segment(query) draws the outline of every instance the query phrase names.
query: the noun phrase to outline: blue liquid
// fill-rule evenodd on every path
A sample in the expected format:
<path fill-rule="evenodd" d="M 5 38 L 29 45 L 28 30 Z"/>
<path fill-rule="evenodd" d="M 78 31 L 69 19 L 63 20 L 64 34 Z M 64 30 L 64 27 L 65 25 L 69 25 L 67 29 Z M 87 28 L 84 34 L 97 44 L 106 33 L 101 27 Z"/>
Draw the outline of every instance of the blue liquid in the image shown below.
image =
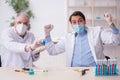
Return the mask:
<path fill-rule="evenodd" d="M 30 74 L 28 75 L 34 75 L 35 74 L 32 68 L 28 73 Z"/>
<path fill-rule="evenodd" d="M 114 74 L 116 74 L 116 64 L 114 64 Z"/>
<path fill-rule="evenodd" d="M 96 64 L 96 75 L 98 75 L 98 64 Z"/>
<path fill-rule="evenodd" d="M 112 65 L 110 65 L 110 75 L 112 75 Z"/>

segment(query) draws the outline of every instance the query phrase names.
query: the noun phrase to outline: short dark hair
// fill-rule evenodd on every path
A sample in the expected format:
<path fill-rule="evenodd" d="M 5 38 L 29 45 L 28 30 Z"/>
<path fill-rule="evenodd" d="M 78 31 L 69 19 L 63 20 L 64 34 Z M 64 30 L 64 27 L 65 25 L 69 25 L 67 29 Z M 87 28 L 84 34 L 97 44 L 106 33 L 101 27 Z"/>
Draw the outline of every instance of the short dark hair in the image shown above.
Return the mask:
<path fill-rule="evenodd" d="M 81 11 L 76 11 L 72 13 L 69 18 L 70 24 L 71 22 L 72 15 L 73 16 L 81 16 L 82 17 L 84 21 L 86 21 L 85 16 Z"/>

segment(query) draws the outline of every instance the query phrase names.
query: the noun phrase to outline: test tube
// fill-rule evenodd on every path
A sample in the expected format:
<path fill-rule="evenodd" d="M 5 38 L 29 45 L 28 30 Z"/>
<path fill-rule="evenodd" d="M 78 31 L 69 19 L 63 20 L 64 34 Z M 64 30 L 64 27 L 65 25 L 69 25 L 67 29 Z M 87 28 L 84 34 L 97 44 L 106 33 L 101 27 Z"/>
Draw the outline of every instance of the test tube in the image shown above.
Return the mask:
<path fill-rule="evenodd" d="M 108 71 L 108 63 L 107 62 L 109 61 L 105 60 L 105 75 L 107 75 Z"/>
<path fill-rule="evenodd" d="M 107 75 L 110 75 L 110 64 L 109 59 L 107 63 L 108 70 L 107 71 Z"/>
<path fill-rule="evenodd" d="M 96 75 L 98 75 L 98 62 L 97 60 L 96 67 Z"/>
<path fill-rule="evenodd" d="M 101 59 L 100 61 L 100 74 L 102 77 L 102 63 L 103 63 Z"/>
<path fill-rule="evenodd" d="M 117 62 L 117 59 L 114 59 L 114 76 L 117 72 L 116 71 Z"/>
<path fill-rule="evenodd" d="M 112 75 L 114 75 L 114 60 L 112 58 Z"/>
<path fill-rule="evenodd" d="M 100 62 L 99 60 L 98 67 L 98 75 L 100 75 Z"/>
<path fill-rule="evenodd" d="M 112 61 L 111 60 L 109 61 L 110 65 L 110 75 L 112 75 Z"/>
<path fill-rule="evenodd" d="M 103 65 L 103 76 L 105 73 L 104 61 L 102 61 L 103 63 L 102 67 Z"/>

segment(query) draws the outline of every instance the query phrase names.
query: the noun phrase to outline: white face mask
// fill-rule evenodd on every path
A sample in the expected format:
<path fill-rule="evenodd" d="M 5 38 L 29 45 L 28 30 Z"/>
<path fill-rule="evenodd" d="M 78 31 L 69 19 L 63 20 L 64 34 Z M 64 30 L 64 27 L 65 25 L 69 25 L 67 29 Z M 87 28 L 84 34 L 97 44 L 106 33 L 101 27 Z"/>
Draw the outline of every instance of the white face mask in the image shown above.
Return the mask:
<path fill-rule="evenodd" d="M 25 25 L 23 24 L 18 24 L 16 27 L 16 29 L 19 35 L 24 35 L 26 33 L 27 29 Z"/>

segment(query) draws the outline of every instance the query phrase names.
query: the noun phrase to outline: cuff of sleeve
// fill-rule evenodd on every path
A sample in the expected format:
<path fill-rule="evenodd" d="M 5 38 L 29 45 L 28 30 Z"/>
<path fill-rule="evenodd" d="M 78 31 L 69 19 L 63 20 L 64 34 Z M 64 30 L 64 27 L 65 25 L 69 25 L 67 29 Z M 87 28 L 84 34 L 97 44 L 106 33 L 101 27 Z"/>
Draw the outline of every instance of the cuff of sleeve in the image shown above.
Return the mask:
<path fill-rule="evenodd" d="M 47 43 L 51 42 L 51 37 L 49 35 L 49 37 L 43 40 L 42 45 L 46 45 Z"/>
<path fill-rule="evenodd" d="M 24 50 L 27 52 L 33 51 L 35 49 L 32 49 L 30 45 L 26 45 Z"/>
<path fill-rule="evenodd" d="M 115 27 L 112 28 L 112 33 L 115 34 L 119 34 L 119 30 Z"/>

